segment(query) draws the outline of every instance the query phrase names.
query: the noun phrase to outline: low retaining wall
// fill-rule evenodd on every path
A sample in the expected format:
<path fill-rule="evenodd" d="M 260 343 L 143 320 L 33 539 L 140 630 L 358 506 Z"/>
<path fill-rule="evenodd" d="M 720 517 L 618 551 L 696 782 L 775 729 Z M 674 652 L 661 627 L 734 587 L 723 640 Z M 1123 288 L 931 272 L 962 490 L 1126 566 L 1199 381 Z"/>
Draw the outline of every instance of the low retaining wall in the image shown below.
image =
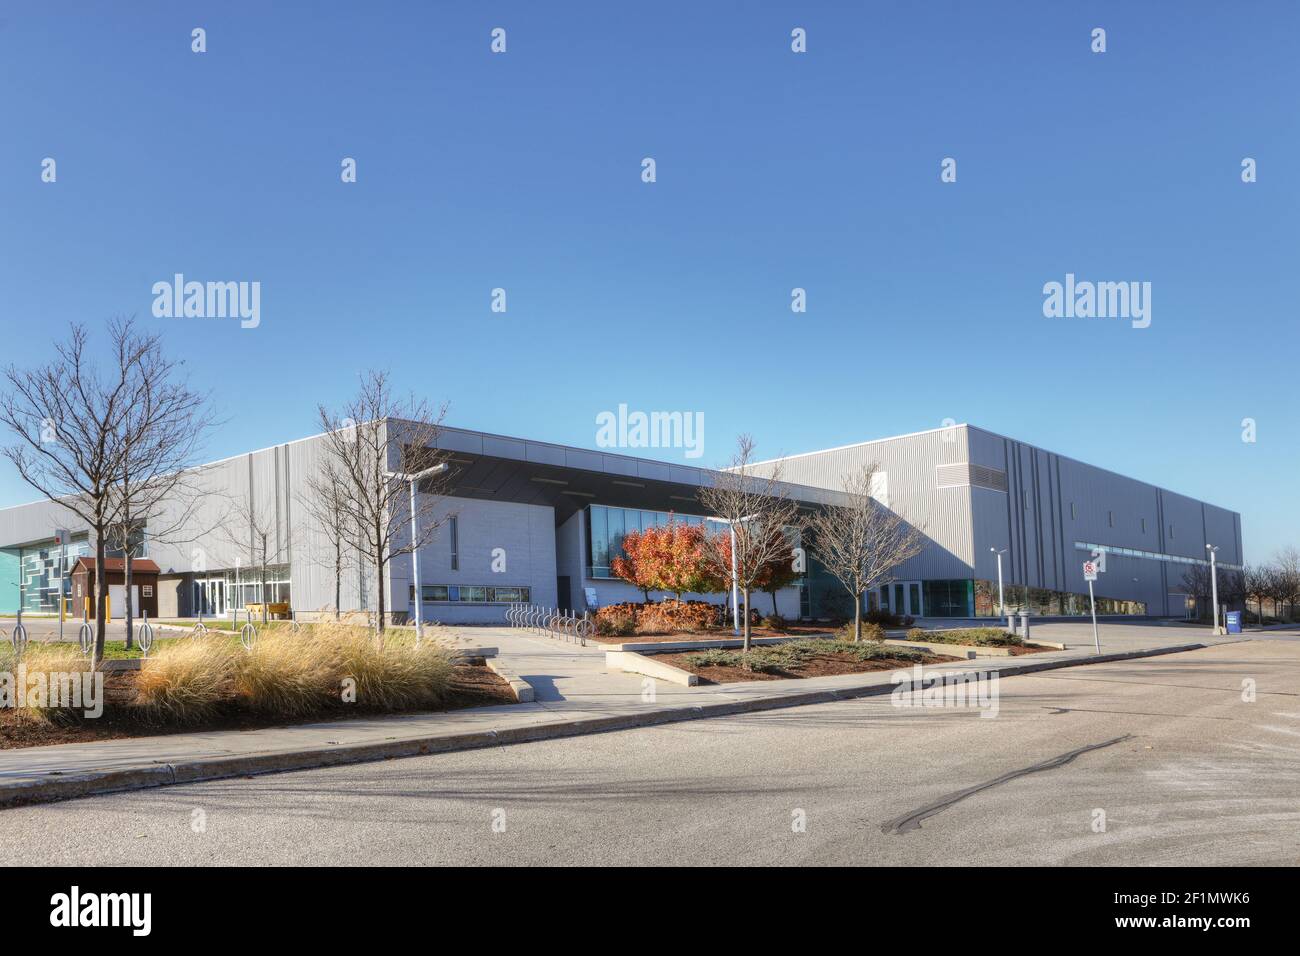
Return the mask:
<path fill-rule="evenodd" d="M 699 681 L 698 675 L 632 651 L 606 651 L 606 665 L 610 670 L 640 674 L 686 686 L 696 686 Z"/>

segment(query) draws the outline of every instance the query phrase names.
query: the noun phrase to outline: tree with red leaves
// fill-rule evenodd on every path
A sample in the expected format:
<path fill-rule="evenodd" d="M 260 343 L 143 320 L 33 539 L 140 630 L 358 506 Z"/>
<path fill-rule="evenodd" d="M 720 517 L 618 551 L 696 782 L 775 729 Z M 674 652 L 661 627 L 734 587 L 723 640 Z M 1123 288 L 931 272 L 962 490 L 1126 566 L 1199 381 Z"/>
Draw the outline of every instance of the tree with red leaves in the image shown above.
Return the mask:
<path fill-rule="evenodd" d="M 703 527 L 679 522 L 670 514 L 669 525 L 627 532 L 621 545 L 626 557 L 617 557 L 611 563 L 611 570 L 614 575 L 632 584 L 642 591 L 647 604 L 650 600 L 649 591 L 656 590 L 673 592 L 680 601 L 684 593 L 710 593 L 725 589 L 725 582 L 720 581 L 705 558 L 707 539 Z"/>

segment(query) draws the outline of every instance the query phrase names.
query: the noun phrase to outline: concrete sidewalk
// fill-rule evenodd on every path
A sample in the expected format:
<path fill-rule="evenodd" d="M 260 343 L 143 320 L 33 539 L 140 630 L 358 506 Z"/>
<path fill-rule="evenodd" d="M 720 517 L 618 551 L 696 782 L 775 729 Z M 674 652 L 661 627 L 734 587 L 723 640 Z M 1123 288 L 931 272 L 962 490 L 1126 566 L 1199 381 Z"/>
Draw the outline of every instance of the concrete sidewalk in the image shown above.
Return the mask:
<path fill-rule="evenodd" d="M 60 799 L 107 791 L 497 745 L 888 693 L 894 689 L 893 671 L 805 679 L 688 687 L 605 670 L 604 647 L 592 641 L 585 647 L 511 628 L 457 628 L 457 644 L 498 646 L 498 660 L 536 689 L 534 703 L 488 707 L 445 713 L 366 718 L 245 731 L 188 733 L 0 751 L 0 805 Z M 1090 647 L 1015 658 L 980 659 L 926 668 L 926 673 L 958 670 L 1013 674 L 1194 649 L 1210 643 L 1177 630 L 1141 645 L 1135 637 L 1115 644 L 1115 652 L 1094 656 Z"/>

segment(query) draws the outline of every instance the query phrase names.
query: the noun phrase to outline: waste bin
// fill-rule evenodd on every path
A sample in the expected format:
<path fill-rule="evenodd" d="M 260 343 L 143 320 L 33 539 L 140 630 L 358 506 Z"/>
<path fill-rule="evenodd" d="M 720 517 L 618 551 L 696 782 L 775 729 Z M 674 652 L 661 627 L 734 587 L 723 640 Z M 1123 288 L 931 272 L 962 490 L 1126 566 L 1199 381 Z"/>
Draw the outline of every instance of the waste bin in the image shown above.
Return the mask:
<path fill-rule="evenodd" d="M 1020 614 L 1020 624 L 1019 635 L 1023 640 L 1028 640 L 1030 635 L 1029 613 L 1023 610 Z"/>
<path fill-rule="evenodd" d="M 1229 634 L 1238 634 L 1242 633 L 1242 611 L 1228 611 L 1225 613 L 1226 623 L 1226 632 Z"/>

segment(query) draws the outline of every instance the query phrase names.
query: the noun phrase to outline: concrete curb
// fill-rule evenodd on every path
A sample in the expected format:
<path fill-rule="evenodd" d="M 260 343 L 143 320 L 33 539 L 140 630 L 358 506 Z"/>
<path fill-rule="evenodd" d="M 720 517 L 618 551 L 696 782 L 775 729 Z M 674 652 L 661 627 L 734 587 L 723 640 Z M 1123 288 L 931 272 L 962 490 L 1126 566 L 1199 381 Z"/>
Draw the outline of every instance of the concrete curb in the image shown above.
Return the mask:
<path fill-rule="evenodd" d="M 685 686 L 697 686 L 699 680 L 697 675 L 689 671 L 660 661 L 656 661 L 651 657 L 632 651 L 606 651 L 606 660 L 607 668 L 627 673 L 634 673 Z"/>
<path fill-rule="evenodd" d="M 641 641 L 633 641 L 618 643 L 608 643 L 594 642 L 607 652 L 662 653 L 683 651 L 717 649 L 734 649 L 743 647 L 743 638 L 707 638 L 697 641 L 667 641 L 663 642 Z M 827 639 L 833 636 L 829 632 L 820 633 L 755 638 L 751 638 L 751 645 L 757 646 L 777 645 L 807 639 Z"/>
<path fill-rule="evenodd" d="M 520 677 L 494 657 L 485 658 L 485 665 L 509 684 L 512 692 L 519 703 L 530 703 L 535 701 L 535 689 L 526 681 Z"/>
<path fill-rule="evenodd" d="M 553 739 L 644 727 L 709 717 L 727 716 L 890 694 L 897 688 L 911 689 L 912 681 L 792 693 L 730 701 L 719 701 L 648 711 L 586 718 L 493 731 L 465 732 L 289 752 L 247 754 L 115 770 L 49 774 L 54 779 L 32 779 L 0 782 L 0 807 L 55 801 L 91 795 L 242 776 L 307 769 Z M 1002 666 L 978 665 L 976 669 L 995 671 L 1002 677 L 1076 666 L 1174 654 L 1208 647 L 1201 642 L 1170 647 Z M 969 670 L 970 664 L 933 666 L 927 674 Z"/>

